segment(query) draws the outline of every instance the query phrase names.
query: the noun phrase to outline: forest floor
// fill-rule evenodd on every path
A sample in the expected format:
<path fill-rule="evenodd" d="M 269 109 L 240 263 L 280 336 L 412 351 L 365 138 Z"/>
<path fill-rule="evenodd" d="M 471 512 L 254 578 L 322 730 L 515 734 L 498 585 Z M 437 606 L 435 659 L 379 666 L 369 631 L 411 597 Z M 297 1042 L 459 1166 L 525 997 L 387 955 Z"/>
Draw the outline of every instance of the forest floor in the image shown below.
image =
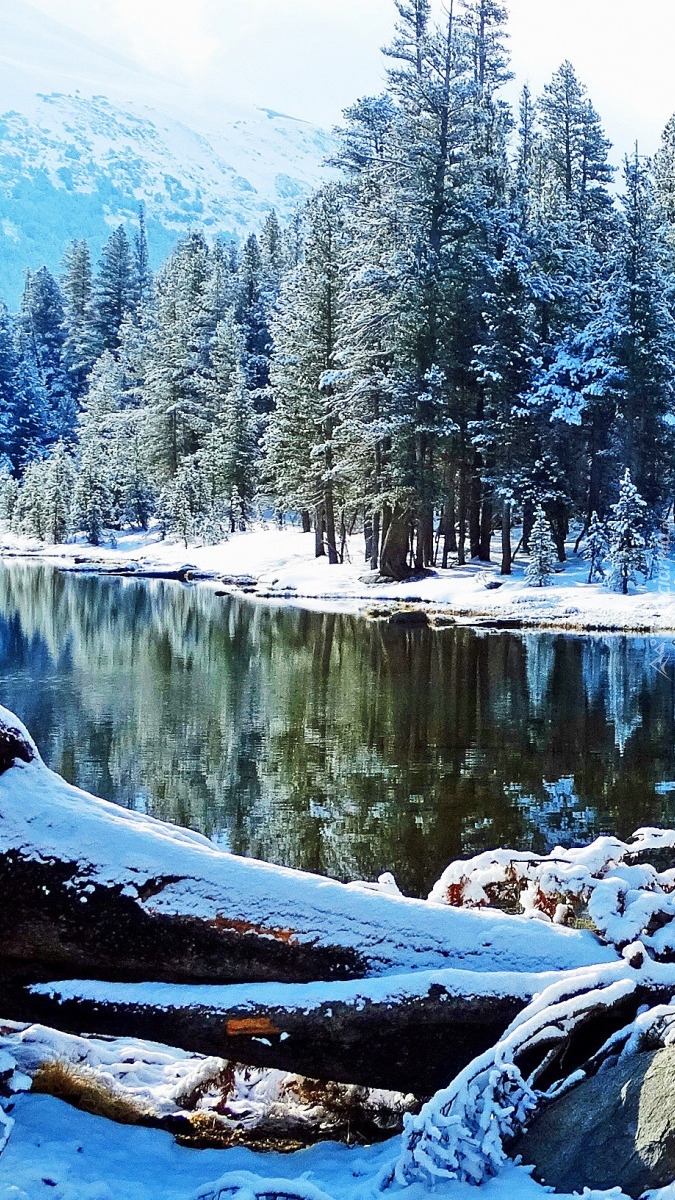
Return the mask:
<path fill-rule="evenodd" d="M 270 523 L 233 535 L 219 545 L 195 547 L 174 539 L 162 540 L 158 531 L 119 533 L 97 548 L 79 540 L 52 546 L 6 532 L 0 534 L 0 558 L 18 554 L 55 562 L 58 566 L 97 570 L 128 567 L 170 572 L 187 564 L 213 578 L 206 583 L 245 591 L 254 597 L 325 610 L 367 611 L 371 606 L 402 605 L 438 611 L 463 623 L 493 622 L 584 631 L 609 630 L 641 632 L 675 631 L 675 559 L 664 559 L 657 578 L 630 590 L 628 597 L 612 592 L 601 582 L 588 583 L 588 563 L 574 553 L 573 541 L 568 547 L 568 558 L 545 587 L 529 587 L 524 576 L 527 556 L 518 555 L 510 578 L 500 576 L 498 538 L 494 543 L 491 565 L 474 560 L 463 567 L 437 568 L 403 583 L 384 582 L 366 567 L 361 536 L 350 539 L 345 563 L 330 567 L 327 558 L 314 557 L 314 537 L 288 524 L 283 530 Z"/>

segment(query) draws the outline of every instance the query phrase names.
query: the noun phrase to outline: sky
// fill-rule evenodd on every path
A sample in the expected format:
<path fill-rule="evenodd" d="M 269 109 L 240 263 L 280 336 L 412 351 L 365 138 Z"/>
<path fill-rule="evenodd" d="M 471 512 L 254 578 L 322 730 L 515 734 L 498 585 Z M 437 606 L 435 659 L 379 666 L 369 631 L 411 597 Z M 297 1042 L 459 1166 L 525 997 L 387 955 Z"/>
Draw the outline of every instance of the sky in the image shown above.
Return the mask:
<path fill-rule="evenodd" d="M 395 11 L 391 0 L 32 0 L 33 4 L 55 18 L 126 53 L 144 68 L 179 80 L 214 97 L 268 107 L 329 127 L 339 120 L 341 109 L 360 95 L 375 93 L 381 85 L 383 68 L 380 47 L 390 39 Z M 675 75 L 672 64 L 675 41 L 675 0 L 592 0 L 506 0 L 511 13 L 511 47 L 518 84 L 528 81 L 537 91 L 566 57 L 586 84 L 616 149 L 615 158 L 630 149 L 637 139 L 644 153 L 655 150 L 662 127 L 675 110 Z"/>

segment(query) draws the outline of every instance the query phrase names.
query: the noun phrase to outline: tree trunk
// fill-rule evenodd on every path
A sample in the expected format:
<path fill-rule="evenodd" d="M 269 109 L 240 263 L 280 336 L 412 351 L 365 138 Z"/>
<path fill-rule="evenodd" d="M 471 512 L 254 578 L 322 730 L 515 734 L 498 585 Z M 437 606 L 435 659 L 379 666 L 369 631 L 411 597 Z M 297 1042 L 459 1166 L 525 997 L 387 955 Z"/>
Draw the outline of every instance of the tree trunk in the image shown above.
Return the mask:
<path fill-rule="evenodd" d="M 314 525 L 315 535 L 315 557 L 325 556 L 325 546 L 323 534 L 324 519 L 322 506 L 318 505 L 315 511 L 315 521 Z"/>
<path fill-rule="evenodd" d="M 458 530 L 457 543 L 458 562 L 461 567 L 466 564 L 466 499 L 467 483 L 465 470 L 461 469 L 459 476 Z"/>
<path fill-rule="evenodd" d="M 534 524 L 534 507 L 531 501 L 527 500 L 524 505 L 523 516 L 523 533 L 522 542 L 524 551 L 529 554 L 529 540 Z"/>
<path fill-rule="evenodd" d="M 365 549 L 364 553 L 365 559 L 369 564 L 372 561 L 373 553 L 373 541 L 374 537 L 372 517 L 367 514 L 364 521 L 364 533 Z"/>
<path fill-rule="evenodd" d="M 303 509 L 301 512 L 302 529 L 303 533 L 309 533 L 311 530 L 311 520 L 309 511 Z"/>
<path fill-rule="evenodd" d="M 378 567 L 380 543 L 381 521 L 381 515 L 378 509 L 373 514 L 373 531 L 372 548 L 370 560 L 370 566 L 372 570 L 376 571 Z"/>
<path fill-rule="evenodd" d="M 324 504 L 326 537 L 329 565 L 337 565 L 339 561 L 336 539 L 335 517 L 333 491 L 331 485 L 327 485 L 324 494 Z"/>
<path fill-rule="evenodd" d="M 387 506 L 386 513 L 386 534 L 383 539 L 380 558 L 380 573 L 389 578 L 399 581 L 408 578 L 411 572 L 408 563 L 410 520 L 409 511 L 398 504 L 392 509 Z"/>
<path fill-rule="evenodd" d="M 480 477 L 474 472 L 471 476 L 469 492 L 469 529 L 470 559 L 479 558 L 481 545 L 480 540 L 480 509 L 481 505 L 480 488 Z"/>
<path fill-rule="evenodd" d="M 481 513 L 480 542 L 479 557 L 481 561 L 489 563 L 491 559 L 492 514 L 493 516 L 492 499 L 490 495 L 484 495 Z"/>
<path fill-rule="evenodd" d="M 501 574 L 504 576 L 510 576 L 512 572 L 511 531 L 511 502 L 504 499 L 502 507 L 501 534 L 502 557 L 501 566 Z"/>

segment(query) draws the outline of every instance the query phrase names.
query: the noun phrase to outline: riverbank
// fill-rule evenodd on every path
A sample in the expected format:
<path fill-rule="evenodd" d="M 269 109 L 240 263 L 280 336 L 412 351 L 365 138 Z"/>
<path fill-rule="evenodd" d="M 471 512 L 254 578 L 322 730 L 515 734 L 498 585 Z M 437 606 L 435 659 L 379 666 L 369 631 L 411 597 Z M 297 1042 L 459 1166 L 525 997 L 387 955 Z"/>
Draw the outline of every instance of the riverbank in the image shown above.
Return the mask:
<path fill-rule="evenodd" d="M 366 568 L 361 537 L 351 539 L 345 563 L 330 567 L 326 558 L 315 559 L 313 536 L 291 526 L 281 529 L 271 525 L 236 534 L 216 546 L 188 547 L 173 539 L 162 540 L 157 530 L 117 534 L 115 540 L 97 548 L 81 541 L 48 546 L 29 538 L 8 533 L 0 533 L 0 558 L 10 561 L 16 556 L 52 562 L 62 569 L 178 578 L 185 574 L 218 589 L 320 610 L 364 612 L 386 618 L 402 606 L 430 613 L 431 623 L 487 624 L 513 628 L 557 628 L 577 631 L 674 632 L 675 628 L 675 563 L 667 561 L 658 578 L 624 596 L 610 591 L 600 583 L 587 583 L 588 564 L 570 550 L 570 557 L 546 588 L 527 586 L 524 574 L 526 556 L 518 555 L 511 578 L 500 576 L 498 547 L 495 542 L 492 564 L 474 562 L 445 570 L 438 568 L 403 583 L 386 582 Z"/>

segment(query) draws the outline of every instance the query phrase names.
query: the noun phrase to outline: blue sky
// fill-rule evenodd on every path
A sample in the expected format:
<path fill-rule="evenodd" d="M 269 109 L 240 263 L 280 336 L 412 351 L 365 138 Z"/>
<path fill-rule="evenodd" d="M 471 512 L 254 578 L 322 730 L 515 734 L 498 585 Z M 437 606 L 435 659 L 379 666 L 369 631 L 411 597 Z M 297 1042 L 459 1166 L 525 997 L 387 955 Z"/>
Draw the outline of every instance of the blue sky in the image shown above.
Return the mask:
<path fill-rule="evenodd" d="M 394 12 L 391 0 L 32 0 L 37 8 L 128 53 L 143 67 L 190 82 L 193 87 L 224 99 L 273 107 L 326 126 L 337 120 L 342 108 L 357 96 L 377 90 L 383 73 L 379 48 L 390 36 Z M 645 152 L 654 150 L 659 131 L 675 109 L 675 77 L 672 67 L 675 26 L 675 0 L 603 0 L 510 0 L 513 56 L 519 83 L 528 79 L 537 90 L 564 57 L 572 58 L 621 153 L 638 137 Z"/>

